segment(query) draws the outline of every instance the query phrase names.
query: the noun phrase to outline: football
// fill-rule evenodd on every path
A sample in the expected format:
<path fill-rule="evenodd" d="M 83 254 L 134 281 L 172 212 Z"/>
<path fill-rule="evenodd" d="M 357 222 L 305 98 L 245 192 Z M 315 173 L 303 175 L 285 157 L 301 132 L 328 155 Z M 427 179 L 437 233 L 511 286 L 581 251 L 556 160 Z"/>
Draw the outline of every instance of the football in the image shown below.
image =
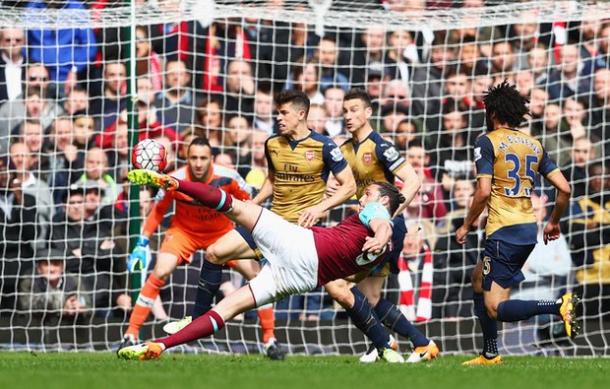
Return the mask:
<path fill-rule="evenodd" d="M 152 170 L 158 172 L 162 172 L 165 168 L 167 164 L 166 157 L 166 150 L 162 144 L 152 139 L 146 139 L 139 142 L 134 148 L 132 152 L 132 163 L 135 169 L 141 169 Z"/>

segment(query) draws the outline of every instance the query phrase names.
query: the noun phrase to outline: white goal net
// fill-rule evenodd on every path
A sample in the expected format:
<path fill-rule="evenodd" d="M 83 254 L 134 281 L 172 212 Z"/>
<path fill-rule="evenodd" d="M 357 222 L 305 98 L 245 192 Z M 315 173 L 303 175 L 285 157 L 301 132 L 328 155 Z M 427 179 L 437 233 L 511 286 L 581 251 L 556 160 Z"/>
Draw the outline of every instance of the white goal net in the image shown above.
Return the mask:
<path fill-rule="evenodd" d="M 480 350 L 480 330 L 473 314 L 470 274 L 484 247 L 483 229 L 469 236 L 464 247 L 455 243 L 454 232 L 462 223 L 474 189 L 473 143 L 486 128 L 482 96 L 489 86 L 508 79 L 530 100 L 530 117 L 522 129 L 538 138 L 572 184 L 572 204 L 562 219 L 562 238 L 545 247 L 541 242 L 524 265 L 525 281 L 511 293 L 517 299 L 553 299 L 570 289 L 583 297 L 581 316 L 584 335 L 568 341 L 557 318 L 548 317 L 502 326 L 499 338 L 500 352 L 520 354 L 607 355 L 610 343 L 610 24 L 610 3 L 604 1 L 298 0 L 91 0 L 2 1 L 0 8 L 0 247 L 0 347 L 13 350 L 108 350 L 117 348 L 141 284 L 127 271 L 126 262 L 135 233 L 128 226 L 145 221 L 156 193 L 142 189 L 139 201 L 130 201 L 126 174 L 130 164 L 130 139 L 156 138 L 166 146 L 170 171 L 185 165 L 185 147 L 195 135 L 209 138 L 217 164 L 235 169 L 253 190 L 259 189 L 267 173 L 264 141 L 275 132 L 273 96 L 282 90 L 299 89 L 307 93 L 312 103 L 308 125 L 342 144 L 349 136 L 343 125 L 341 100 L 346 91 L 354 87 L 366 89 L 374 103 L 373 127 L 396 145 L 422 177 L 423 187 L 405 213 L 409 231 L 399 260 L 394 265 L 382 292 L 447 353 L 470 353 Z M 361 353 L 369 344 L 322 288 L 305 295 L 290 297 L 275 304 L 276 335 L 289 352 L 310 354 Z M 159 302 L 142 331 L 142 338 L 160 337 L 163 323 L 192 313 L 203 253 L 197 252 L 190 266 L 179 266 L 162 290 Z M 249 312 L 230 322 L 220 334 L 182 349 L 195 352 L 259 352 L 262 342 L 256 312 Z M 532 200 L 541 226 L 550 212 L 555 194 L 544 181 L 538 183 Z M 151 269 L 173 212 L 171 208 L 151 240 Z M 226 269 L 218 299 L 244 282 L 236 272 Z M 337 223 L 349 208 L 343 206 L 331 212 L 324 224 Z M 62 261 L 39 260 L 48 247 L 62 254 Z M 410 346 L 406 339 L 400 339 L 404 351 Z"/>

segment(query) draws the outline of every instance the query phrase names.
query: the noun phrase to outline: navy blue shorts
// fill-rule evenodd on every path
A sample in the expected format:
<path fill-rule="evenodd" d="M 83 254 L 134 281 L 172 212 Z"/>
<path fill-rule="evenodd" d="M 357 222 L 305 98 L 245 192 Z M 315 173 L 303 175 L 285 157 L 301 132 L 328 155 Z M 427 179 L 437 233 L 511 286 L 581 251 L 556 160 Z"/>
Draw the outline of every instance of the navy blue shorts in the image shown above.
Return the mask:
<path fill-rule="evenodd" d="M 251 249 L 256 250 L 257 246 L 252 236 L 251 232 L 247 230 L 244 226 L 240 225 L 235 226 L 235 231 L 239 233 L 244 239 L 247 243 Z"/>
<path fill-rule="evenodd" d="M 508 288 L 516 286 L 524 280 L 524 277 L 521 269 L 535 246 L 535 244 L 525 245 L 518 245 L 509 243 L 501 240 L 489 239 L 486 243 L 483 255 L 483 279 L 482 286 L 485 291 L 490 291 L 493 281 L 503 288 Z"/>
<path fill-rule="evenodd" d="M 383 261 L 378 264 L 371 270 L 370 275 L 375 276 L 387 276 L 390 271 L 397 274 L 397 261 L 402 251 L 404 244 L 404 239 L 407 232 L 406 223 L 403 215 L 399 215 L 392 220 L 393 225 L 392 230 L 392 250 L 389 255 L 387 255 Z"/>

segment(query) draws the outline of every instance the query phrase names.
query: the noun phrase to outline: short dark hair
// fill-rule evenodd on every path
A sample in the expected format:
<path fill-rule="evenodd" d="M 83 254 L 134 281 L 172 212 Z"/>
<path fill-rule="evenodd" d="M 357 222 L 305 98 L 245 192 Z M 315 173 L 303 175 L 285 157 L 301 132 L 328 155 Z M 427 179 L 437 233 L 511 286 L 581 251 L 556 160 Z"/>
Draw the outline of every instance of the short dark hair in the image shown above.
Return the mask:
<path fill-rule="evenodd" d="M 364 89 L 354 88 L 348 91 L 344 96 L 344 101 L 352 100 L 354 99 L 358 99 L 362 101 L 365 105 L 367 107 L 372 107 L 372 105 L 371 100 L 369 95 Z"/>
<path fill-rule="evenodd" d="M 484 102 L 488 121 L 493 114 L 500 123 L 507 123 L 511 128 L 519 127 L 525 119 L 525 115 L 529 113 L 527 105 L 530 100 L 520 95 L 514 84 L 510 85 L 506 79 L 498 85 L 490 87 L 484 97 Z"/>
<path fill-rule="evenodd" d="M 188 149 L 189 151 L 191 146 L 206 146 L 210 148 L 211 150 L 211 146 L 207 138 L 202 136 L 195 136 L 197 137 L 193 138 L 189 144 Z"/>
<path fill-rule="evenodd" d="M 302 91 L 298 90 L 286 90 L 286 91 L 279 92 L 275 98 L 276 106 L 279 107 L 289 103 L 291 103 L 296 107 L 305 111 L 306 115 L 309 113 L 310 101 L 306 93 Z"/>
<path fill-rule="evenodd" d="M 401 204 L 406 201 L 404 197 L 396 187 L 392 184 L 385 182 L 378 181 L 374 183 L 377 186 L 381 196 L 387 196 L 389 199 L 389 209 L 390 215 L 393 215 Z"/>

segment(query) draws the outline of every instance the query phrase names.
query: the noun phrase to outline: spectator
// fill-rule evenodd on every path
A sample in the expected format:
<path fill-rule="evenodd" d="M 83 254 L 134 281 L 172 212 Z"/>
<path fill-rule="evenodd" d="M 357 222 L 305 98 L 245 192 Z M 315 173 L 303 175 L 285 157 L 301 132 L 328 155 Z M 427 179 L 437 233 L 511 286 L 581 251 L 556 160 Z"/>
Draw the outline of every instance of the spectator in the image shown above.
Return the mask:
<path fill-rule="evenodd" d="M 493 79 L 487 72 L 477 72 L 471 84 L 472 86 L 472 97 L 473 101 L 472 105 L 469 109 L 469 120 L 470 128 L 478 130 L 486 128 L 484 104 L 483 99 L 485 94 L 493 84 Z"/>
<path fill-rule="evenodd" d="M 173 147 L 177 147 L 180 139 L 180 137 L 174 129 L 163 125 L 157 118 L 157 114 L 158 112 L 155 107 L 148 104 L 142 100 L 138 100 L 134 106 L 137 110 L 138 132 L 138 139 L 139 141 L 160 136 L 166 136 L 171 140 Z M 194 112 L 194 108 L 188 107 L 193 112 Z"/>
<path fill-rule="evenodd" d="M 68 115 L 73 115 L 78 112 L 82 112 L 89 113 L 89 103 L 90 97 L 86 90 L 79 87 L 73 87 L 67 95 L 64 101 L 63 106 L 64 113 Z"/>
<path fill-rule="evenodd" d="M 384 74 L 381 72 L 374 71 L 370 71 L 366 80 L 365 81 L 365 86 L 368 93 L 371 99 L 371 106 L 374 112 L 378 112 L 380 108 L 379 106 L 382 95 L 384 85 L 386 81 Z"/>
<path fill-rule="evenodd" d="M 345 94 L 344 90 L 336 86 L 330 86 L 324 90 L 324 97 L 325 99 L 324 104 L 328 117 L 325 124 L 326 133 L 331 137 L 338 135 L 344 132 L 343 105 L 343 98 Z"/>
<path fill-rule="evenodd" d="M 326 127 L 328 120 L 328 113 L 326 107 L 322 105 L 318 104 L 314 104 L 310 106 L 307 119 L 307 124 L 308 128 L 320 134 L 328 135 Z"/>
<path fill-rule="evenodd" d="M 385 60 L 388 66 L 387 65 L 386 73 L 393 79 L 401 80 L 407 87 L 410 79 L 410 64 L 420 62 L 416 44 L 415 43 L 411 32 L 404 30 L 397 30 L 390 33 L 388 41 L 389 45 Z"/>
<path fill-rule="evenodd" d="M 24 96 L 30 90 L 39 92 L 41 97 L 46 98 L 50 97 L 54 98 L 57 96 L 50 96 L 49 91 L 49 85 L 50 81 L 49 76 L 49 71 L 44 64 L 35 62 L 30 62 L 26 68 L 25 85 Z"/>
<path fill-rule="evenodd" d="M 82 151 L 89 149 L 93 146 L 93 136 L 95 132 L 96 126 L 96 122 L 94 117 L 85 113 L 82 111 L 74 112 L 73 119 L 74 143 L 77 148 Z"/>
<path fill-rule="evenodd" d="M 23 193 L 20 181 L 13 178 L 9 170 L 9 157 L 0 156 L 0 221 L 0 233 L 3 238 L 0 244 L 0 285 L 0 309 L 14 310 L 17 292 L 17 280 L 20 273 L 27 274 L 32 268 L 31 263 L 28 259 L 32 257 L 33 251 L 30 242 L 36 237 L 36 199 L 28 194 Z"/>
<path fill-rule="evenodd" d="M 228 132 L 225 137 L 224 146 L 225 151 L 238 166 L 243 167 L 247 167 L 250 163 L 251 159 L 249 147 L 250 141 L 250 137 L 252 133 L 252 129 L 249 122 L 245 116 L 234 116 L 228 120 L 227 125 Z"/>
<path fill-rule="evenodd" d="M 576 95 L 576 97 L 589 93 L 591 89 L 591 79 L 593 72 L 593 65 L 591 59 L 581 59 L 579 53 L 579 48 L 574 44 L 568 44 L 561 47 L 561 54 L 558 69 L 550 74 L 547 82 L 550 101 L 561 100 Z"/>
<path fill-rule="evenodd" d="M 33 28 L 28 31 L 29 58 L 33 61 L 44 63 L 49 70 L 51 80 L 59 84 L 65 84 L 66 89 L 60 88 L 61 94 L 69 91 L 76 81 L 76 76 L 87 68 L 88 64 L 94 59 L 97 52 L 96 40 L 92 29 L 86 28 L 64 28 L 56 30 L 39 29 Z M 31 9 L 49 9 L 57 8 L 79 10 L 86 9 L 80 1 L 74 0 L 67 0 L 60 2 L 35 1 L 29 3 L 27 7 Z"/>
<path fill-rule="evenodd" d="M 142 76 L 139 76 L 136 81 L 137 95 L 138 100 L 145 102 L 149 106 L 153 106 L 155 99 L 157 91 L 154 89 L 152 81 L 150 77 L 146 75 Z"/>
<path fill-rule="evenodd" d="M 110 175 L 115 178 L 120 177 L 120 172 L 128 169 L 130 162 L 130 154 L 127 123 L 123 121 L 119 121 L 116 126 L 116 130 L 114 133 L 112 147 L 106 151 Z"/>
<path fill-rule="evenodd" d="M 317 46 L 316 57 L 319 62 L 320 76 L 320 89 L 324 90 L 329 87 L 334 86 L 346 92 L 350 88 L 348 77 L 337 68 L 339 53 L 338 46 L 335 39 L 330 36 L 323 36 Z"/>
<path fill-rule="evenodd" d="M 385 111 L 389 109 L 410 113 L 414 116 L 418 115 L 422 112 L 415 112 L 411 111 L 411 105 L 409 96 L 410 92 L 403 82 L 399 80 L 391 80 L 385 85 L 380 103 L 381 103 L 381 110 Z"/>
<path fill-rule="evenodd" d="M 399 122 L 393 140 L 393 142 L 399 151 L 404 154 L 409 146 L 410 142 L 414 141 L 421 132 L 418 128 L 416 123 L 412 120 L 404 119 Z"/>
<path fill-rule="evenodd" d="M 273 116 L 274 105 L 273 101 L 273 97 L 271 93 L 257 88 L 254 101 L 254 114 L 253 127 L 258 130 L 262 130 L 266 132 L 271 136 L 274 132 L 274 128 L 275 124 Z"/>
<path fill-rule="evenodd" d="M 569 217 L 569 241 L 573 263 L 576 268 L 575 278 L 578 285 L 573 291 L 583 298 L 583 317 L 598 317 L 601 321 L 610 311 L 610 275 L 608 271 L 610 267 L 610 257 L 608 253 L 610 249 L 610 201 L 608 197 L 610 193 L 610 167 L 602 163 L 595 163 L 589 166 L 588 194 L 574 200 Z"/>
<path fill-rule="evenodd" d="M 23 94 L 23 82 L 25 79 L 25 66 L 27 62 L 24 46 L 25 42 L 23 29 L 9 28 L 5 28 L 0 31 L 0 104 L 3 104 L 7 100 L 11 101 L 16 99 Z"/>
<path fill-rule="evenodd" d="M 523 69 L 514 73 L 515 83 L 520 95 L 526 98 L 529 98 L 531 91 L 535 86 L 535 82 L 533 73 L 528 69 Z"/>
<path fill-rule="evenodd" d="M 49 158 L 49 171 L 44 173 L 49 174 L 48 182 L 52 192 L 55 204 L 61 204 L 67 187 L 81 174 L 81 170 L 84 165 L 84 154 L 78 150 L 74 143 L 74 134 L 72 121 L 67 117 L 57 117 L 53 123 L 51 131 L 51 143 L 45 144 L 43 151 Z"/>
<path fill-rule="evenodd" d="M 251 65 L 244 60 L 237 59 L 230 62 L 227 68 L 227 72 L 225 92 L 224 96 L 225 100 L 225 104 L 224 111 L 230 114 L 237 114 L 244 115 L 251 117 L 254 111 L 254 95 L 256 90 Z"/>
<path fill-rule="evenodd" d="M 458 55 L 459 63 L 458 61 L 459 71 L 471 77 L 475 75 L 478 72 L 488 74 L 488 70 L 486 62 L 482 58 L 479 46 L 479 42 L 475 36 L 471 35 L 467 35 L 462 38 L 461 44 L 459 46 Z"/>
<path fill-rule="evenodd" d="M 312 104 L 324 104 L 324 98 L 319 89 L 319 69 L 316 62 L 312 60 L 307 60 L 303 59 L 298 61 L 293 67 L 292 76 L 292 86 L 296 89 L 300 90 L 306 93 Z"/>
<path fill-rule="evenodd" d="M 518 69 L 517 57 L 516 57 L 512 43 L 506 40 L 501 40 L 493 42 L 490 73 L 497 77 L 504 78 Z"/>
<path fill-rule="evenodd" d="M 29 195 L 36 199 L 36 216 L 37 230 L 36 239 L 30 242 L 34 250 L 37 247 L 41 248 L 48 237 L 49 227 L 54 211 L 54 206 L 50 190 L 47 184 L 43 181 L 37 178 L 30 170 L 30 154 L 27 145 L 23 143 L 18 142 L 12 144 L 10 150 L 10 158 L 12 166 L 15 170 L 14 175 L 14 179 L 18 180 L 21 184 L 21 189 L 24 194 Z"/>
<path fill-rule="evenodd" d="M 541 44 L 537 44 L 529 51 L 528 58 L 528 68 L 531 70 L 534 77 L 534 81 L 536 85 L 541 86 L 546 85 L 548 78 L 548 69 L 549 71 L 548 60 L 547 47 Z"/>
<path fill-rule="evenodd" d="M 418 218 L 432 219 L 436 223 L 442 222 L 444 216 L 446 215 L 447 211 L 444 201 L 443 193 L 441 185 L 436 181 L 430 167 L 430 158 L 419 140 L 414 140 L 407 150 L 406 158 L 409 163 L 416 171 L 422 183 L 417 200 L 413 206 L 417 205 L 417 210 L 416 214 Z"/>
<path fill-rule="evenodd" d="M 446 75 L 444 98 L 442 102 L 443 107 L 453 105 L 453 108 L 446 108 L 449 109 L 458 109 L 462 111 L 468 110 L 473 104 L 473 100 L 471 94 L 472 88 L 467 74 L 460 70 L 449 70 Z"/>
<path fill-rule="evenodd" d="M 588 179 L 587 168 L 590 163 L 595 159 L 595 152 L 591 142 L 588 138 L 582 137 L 574 140 L 571 152 L 571 163 L 567 168 L 563 170 L 563 174 L 571 184 L 572 188 L 572 197 L 576 199 L 586 194 L 586 188 Z"/>
<path fill-rule="evenodd" d="M 570 138 L 568 139 L 560 133 L 561 113 L 561 109 L 559 105 L 555 104 L 547 104 L 544 110 L 543 128 L 541 130 L 539 124 L 532 127 L 532 135 L 538 138 L 549 155 L 561 167 L 565 167 L 570 161 L 570 155 L 566 152 L 571 146 Z"/>
<path fill-rule="evenodd" d="M 45 320 L 50 317 L 65 318 L 72 318 L 76 316 L 89 314 L 91 307 L 91 293 L 80 281 L 78 275 L 65 274 L 65 256 L 63 251 L 55 248 L 41 249 L 36 253 L 36 263 L 34 277 L 27 275 L 23 276 L 20 283 L 19 309 L 29 314 L 44 315 Z"/>
<path fill-rule="evenodd" d="M 400 105 L 394 105 L 392 102 L 381 107 L 380 115 L 382 130 L 378 132 L 394 134 L 397 130 L 399 123 L 405 120 L 409 117 L 409 109 Z"/>
<path fill-rule="evenodd" d="M 105 205 L 115 204 L 114 203 L 119 193 L 117 184 L 108 172 L 108 158 L 104 151 L 100 148 L 94 147 L 87 151 L 84 167 L 84 172 L 78 180 L 81 185 L 92 180 L 104 193 L 102 204 Z"/>
<path fill-rule="evenodd" d="M 177 133 L 181 132 L 191 125 L 195 119 L 195 97 L 189 86 L 191 78 L 185 62 L 178 60 L 175 60 L 166 62 L 165 89 L 159 92 L 156 96 L 154 104 L 156 108 L 157 120 L 164 126 L 171 128 Z"/>
<path fill-rule="evenodd" d="M 111 125 L 115 123 L 121 111 L 125 110 L 127 105 L 126 92 L 126 70 L 125 65 L 121 62 L 106 62 L 104 66 L 103 79 L 103 87 L 102 94 L 92 99 L 91 109 L 93 113 L 98 119 L 98 132 L 104 130 Z"/>
<path fill-rule="evenodd" d="M 204 132 L 204 136 L 208 139 L 212 148 L 214 154 L 217 149 L 222 143 L 222 138 L 223 111 L 220 103 L 216 98 L 211 98 L 203 101 L 198 107 L 198 121 Z"/>
<path fill-rule="evenodd" d="M 46 181 L 46 178 L 49 172 L 49 158 L 47 154 L 43 152 L 44 138 L 44 133 L 39 121 L 35 120 L 26 120 L 21 124 L 19 132 L 20 138 L 20 142 L 24 143 L 28 148 L 29 160 L 30 164 L 27 168 L 33 172 L 37 178 Z"/>
<path fill-rule="evenodd" d="M 155 92 L 161 91 L 163 85 L 162 66 L 160 57 L 153 49 L 148 34 L 148 28 L 143 26 L 136 26 L 136 74 L 138 78 L 143 77 L 150 79 L 152 88 Z"/>
<path fill-rule="evenodd" d="M 581 99 L 569 98 L 564 100 L 563 109 L 563 120 L 561 124 L 561 134 L 571 141 L 575 139 L 588 136 L 588 129 L 584 127 L 586 123 L 588 128 L 588 123 L 586 107 L 586 102 Z"/>

